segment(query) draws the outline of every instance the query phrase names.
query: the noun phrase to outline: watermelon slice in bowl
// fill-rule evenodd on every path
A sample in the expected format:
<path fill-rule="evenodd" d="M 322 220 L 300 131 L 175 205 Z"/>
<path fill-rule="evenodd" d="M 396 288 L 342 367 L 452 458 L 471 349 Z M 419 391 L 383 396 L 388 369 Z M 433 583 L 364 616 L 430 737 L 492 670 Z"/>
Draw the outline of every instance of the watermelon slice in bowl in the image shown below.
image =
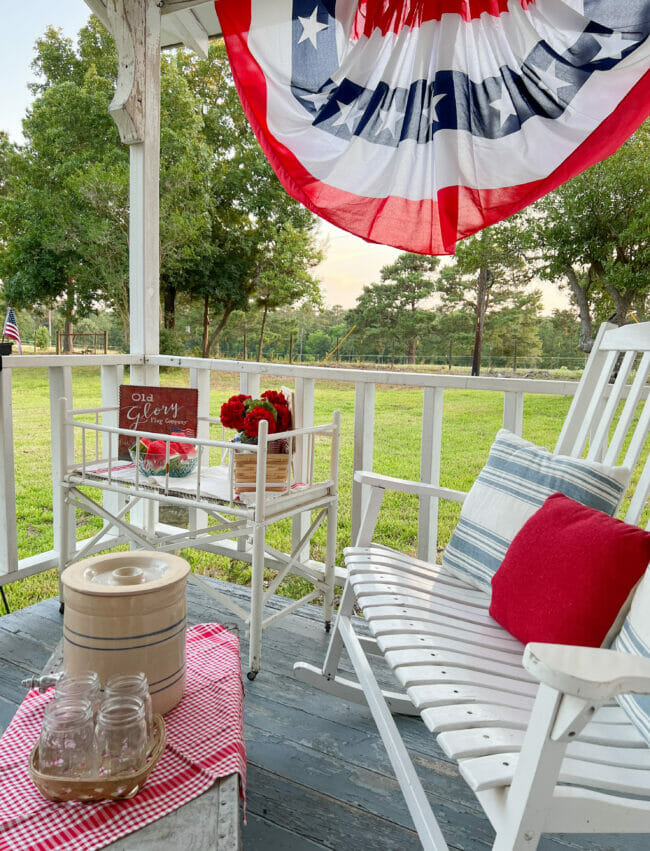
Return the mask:
<path fill-rule="evenodd" d="M 183 477 L 188 475 L 196 469 L 198 461 L 195 447 L 191 444 L 174 441 L 169 441 L 169 455 L 167 455 L 167 441 L 161 439 L 157 440 L 146 438 L 141 438 L 129 448 L 130 457 L 135 464 L 137 460 L 137 448 L 139 443 L 139 468 L 141 473 L 146 476 L 164 476 L 168 472 L 170 477 Z"/>

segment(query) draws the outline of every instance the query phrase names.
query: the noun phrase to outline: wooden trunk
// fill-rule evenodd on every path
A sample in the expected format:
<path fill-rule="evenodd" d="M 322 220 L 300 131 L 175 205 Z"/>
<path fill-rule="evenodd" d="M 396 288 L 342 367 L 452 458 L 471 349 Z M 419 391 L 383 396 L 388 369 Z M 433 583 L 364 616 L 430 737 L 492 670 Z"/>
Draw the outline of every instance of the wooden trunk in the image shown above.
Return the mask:
<path fill-rule="evenodd" d="M 236 452 L 234 456 L 234 490 L 236 494 L 254 492 L 256 488 L 257 453 L 247 452 Z M 289 489 L 289 454 L 267 454 L 266 465 L 266 492 L 282 492 Z"/>

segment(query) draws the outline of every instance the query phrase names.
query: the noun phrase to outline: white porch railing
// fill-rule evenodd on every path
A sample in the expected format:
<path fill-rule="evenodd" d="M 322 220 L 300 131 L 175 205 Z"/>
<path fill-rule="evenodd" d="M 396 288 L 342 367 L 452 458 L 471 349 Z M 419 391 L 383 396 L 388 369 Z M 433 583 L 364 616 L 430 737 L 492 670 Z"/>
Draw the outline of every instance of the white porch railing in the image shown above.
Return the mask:
<path fill-rule="evenodd" d="M 57 401 L 64 396 L 74 406 L 72 378 L 74 368 L 97 366 L 101 374 L 101 407 L 117 407 L 118 389 L 123 380 L 124 367 L 149 368 L 150 374 L 157 374 L 159 366 L 189 370 L 189 385 L 199 390 L 199 438 L 210 413 L 210 373 L 215 372 L 239 374 L 240 392 L 258 396 L 261 376 L 293 379 L 296 399 L 296 427 L 314 426 L 314 403 L 316 382 L 334 382 L 355 385 L 353 470 L 341 473 L 348 476 L 360 469 L 372 470 L 376 385 L 390 385 L 423 390 L 421 437 L 420 481 L 440 485 L 443 399 L 446 390 L 476 390 L 500 393 L 503 397 L 503 426 L 518 434 L 522 432 L 525 393 L 573 396 L 577 382 L 452 375 L 427 374 L 248 362 L 167 356 L 101 355 L 44 355 L 27 357 L 7 356 L 0 360 L 0 586 L 59 565 L 61 497 L 57 484 L 60 466 L 61 436 L 54 434 L 52 441 L 52 489 L 54 546 L 53 550 L 18 559 L 15 495 L 15 461 L 12 404 L 12 371 L 20 369 L 48 368 L 51 422 L 57 423 Z M 421 498 L 419 509 L 419 534 L 418 555 L 425 559 L 435 559 L 439 507 L 435 498 Z M 364 506 L 365 495 L 363 486 L 353 483 L 351 527 L 353 538 L 359 526 Z M 301 539 L 310 518 L 305 517 L 292 529 L 294 547 Z M 105 417 L 104 425 L 117 426 L 116 418 L 114 423 Z M 71 527 L 67 532 L 72 540 L 74 531 Z M 107 494 L 106 499 L 115 499 L 115 495 Z"/>

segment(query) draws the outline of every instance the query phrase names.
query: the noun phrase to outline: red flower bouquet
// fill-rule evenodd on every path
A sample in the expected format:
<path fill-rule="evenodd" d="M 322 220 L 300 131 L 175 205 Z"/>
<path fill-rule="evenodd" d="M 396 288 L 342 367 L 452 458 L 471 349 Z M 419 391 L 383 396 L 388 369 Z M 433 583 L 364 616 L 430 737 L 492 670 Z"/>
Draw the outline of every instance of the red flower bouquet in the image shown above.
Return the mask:
<path fill-rule="evenodd" d="M 288 402 L 283 393 L 273 390 L 268 390 L 263 393 L 258 400 L 243 394 L 239 394 L 231 397 L 221 406 L 221 422 L 225 427 L 235 429 L 238 433 L 235 441 L 251 444 L 256 444 L 258 439 L 260 422 L 264 421 L 268 422 L 268 433 L 272 434 L 291 430 L 291 414 Z"/>

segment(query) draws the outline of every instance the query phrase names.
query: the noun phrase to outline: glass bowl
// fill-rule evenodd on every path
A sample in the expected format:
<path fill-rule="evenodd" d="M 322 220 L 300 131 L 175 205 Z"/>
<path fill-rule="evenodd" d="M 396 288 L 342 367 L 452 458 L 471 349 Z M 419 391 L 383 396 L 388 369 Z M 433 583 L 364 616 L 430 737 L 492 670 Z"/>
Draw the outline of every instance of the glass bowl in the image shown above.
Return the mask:
<path fill-rule="evenodd" d="M 195 471 L 198 463 L 198 459 L 196 455 L 169 454 L 169 476 L 176 478 L 184 477 Z M 140 472 L 145 476 L 165 476 L 167 471 L 164 458 L 157 457 L 151 458 L 147 458 L 145 453 L 141 451 L 138 464 Z M 128 450 L 132 461 L 136 464 L 136 449 L 134 445 Z"/>

